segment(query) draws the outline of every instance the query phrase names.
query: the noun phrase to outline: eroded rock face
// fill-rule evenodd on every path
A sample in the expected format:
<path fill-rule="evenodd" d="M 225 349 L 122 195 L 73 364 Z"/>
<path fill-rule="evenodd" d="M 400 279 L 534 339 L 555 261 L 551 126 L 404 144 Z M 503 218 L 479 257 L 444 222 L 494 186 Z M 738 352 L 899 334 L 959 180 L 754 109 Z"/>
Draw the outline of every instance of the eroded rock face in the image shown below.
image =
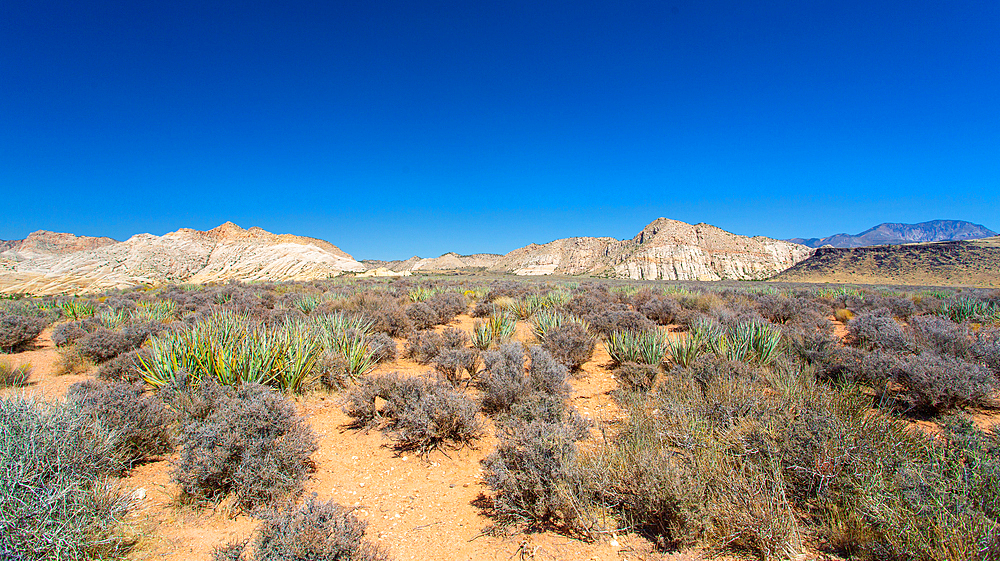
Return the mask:
<path fill-rule="evenodd" d="M 168 283 L 203 283 L 233 280 L 257 281 L 307 280 L 335 276 L 346 271 L 362 272 L 366 268 L 344 252 L 325 241 L 305 237 L 272 234 L 259 228 L 244 229 L 229 222 L 207 232 L 185 229 L 163 235 L 138 234 L 123 242 L 86 242 L 93 247 L 75 251 L 18 251 L 7 267 L 0 265 L 0 291 L 39 294 L 98 291 L 107 289 Z"/>
<path fill-rule="evenodd" d="M 507 254 L 492 268 L 520 275 L 553 274 L 606 276 L 631 279 L 696 280 L 754 280 L 768 278 L 809 257 L 813 250 L 798 244 L 762 237 L 749 237 L 736 235 L 707 224 L 690 225 L 682 222 L 660 218 L 647 226 L 631 240 L 617 240 L 613 238 L 569 238 L 542 245 L 530 245 Z"/>

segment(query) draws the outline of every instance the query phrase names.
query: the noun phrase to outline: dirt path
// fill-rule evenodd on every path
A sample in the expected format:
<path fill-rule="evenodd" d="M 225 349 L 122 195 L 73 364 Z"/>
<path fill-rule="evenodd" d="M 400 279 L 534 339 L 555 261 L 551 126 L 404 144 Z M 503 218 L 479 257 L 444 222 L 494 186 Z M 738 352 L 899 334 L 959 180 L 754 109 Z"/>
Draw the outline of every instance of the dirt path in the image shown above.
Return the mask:
<path fill-rule="evenodd" d="M 8 355 L 0 355 L 15 366 L 19 366 L 26 363 L 31 365 L 32 374 L 27 385 L 19 388 L 8 388 L 0 389 L 0 396 L 15 395 L 37 396 L 46 399 L 62 399 L 65 395 L 68 388 L 74 383 L 88 379 L 93 373 L 94 369 L 83 374 L 61 375 L 57 373 L 60 354 L 52 340 L 52 327 L 45 329 L 38 337 L 30 349 L 22 352 Z"/>

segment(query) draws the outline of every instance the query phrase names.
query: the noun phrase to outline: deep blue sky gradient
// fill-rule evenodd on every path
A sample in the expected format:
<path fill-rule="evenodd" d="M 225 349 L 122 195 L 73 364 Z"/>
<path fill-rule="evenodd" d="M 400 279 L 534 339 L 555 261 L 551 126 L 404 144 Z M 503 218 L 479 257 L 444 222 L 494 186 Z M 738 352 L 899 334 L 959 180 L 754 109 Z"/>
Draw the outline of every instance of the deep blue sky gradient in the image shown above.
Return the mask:
<path fill-rule="evenodd" d="M 48 2 L 9 0 L 0 5 L 0 191 L 5 211 L 0 239 L 17 239 L 38 228 L 125 239 L 140 231 L 161 234 L 183 227 L 207 229 L 225 222 L 324 238 L 359 258 L 433 257 L 446 251 L 503 253 L 528 243 L 580 235 L 629 237 L 658 216 L 713 224 L 736 233 L 784 238 L 858 232 L 881 222 L 915 222 L 939 218 L 962 219 L 1000 228 L 1000 1 L 738 1 L 576 2 L 517 1 L 132 2 Z"/>

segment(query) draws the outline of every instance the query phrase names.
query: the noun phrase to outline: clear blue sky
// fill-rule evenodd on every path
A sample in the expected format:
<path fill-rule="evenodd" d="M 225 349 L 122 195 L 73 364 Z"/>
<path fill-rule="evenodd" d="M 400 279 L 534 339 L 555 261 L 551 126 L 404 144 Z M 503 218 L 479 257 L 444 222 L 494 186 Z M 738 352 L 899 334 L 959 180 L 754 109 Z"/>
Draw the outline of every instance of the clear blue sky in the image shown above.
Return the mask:
<path fill-rule="evenodd" d="M 505 252 L 528 243 L 580 235 L 629 237 L 658 216 L 709 223 L 740 234 L 787 238 L 858 232 L 881 222 L 915 222 L 939 218 L 970 220 L 1000 230 L 1000 1 L 665 0 L 652 2 L 438 1 L 49 2 L 8 0 L 0 4 L 0 193 L 5 206 L 0 239 L 17 239 L 38 228 L 124 239 L 141 231 L 160 234 L 182 227 L 206 229 L 225 222 L 324 238 L 359 258 L 435 256 L 445 252 Z"/>

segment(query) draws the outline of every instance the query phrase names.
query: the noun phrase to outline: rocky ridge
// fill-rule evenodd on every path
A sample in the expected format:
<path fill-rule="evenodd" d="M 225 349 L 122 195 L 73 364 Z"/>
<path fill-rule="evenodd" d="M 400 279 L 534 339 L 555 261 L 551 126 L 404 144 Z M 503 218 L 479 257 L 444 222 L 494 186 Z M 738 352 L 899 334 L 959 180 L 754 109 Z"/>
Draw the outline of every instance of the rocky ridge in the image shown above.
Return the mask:
<path fill-rule="evenodd" d="M 244 229 L 228 221 L 217 228 L 205 232 L 186 228 L 160 236 L 140 233 L 123 242 L 107 242 L 108 238 L 76 239 L 73 235 L 38 232 L 28 237 L 64 241 L 63 245 L 41 243 L 13 246 L 1 254 L 6 260 L 0 271 L 0 291 L 10 293 L 52 294 L 70 292 L 89 292 L 118 288 L 169 283 L 206 283 L 232 280 L 256 281 L 308 280 L 339 275 L 346 271 L 359 272 L 366 268 L 337 247 L 323 240 L 286 234 L 276 235 L 259 228 Z M 74 245 L 86 248 L 73 251 Z"/>
<path fill-rule="evenodd" d="M 751 237 L 737 235 L 708 224 L 691 224 L 659 217 L 630 240 L 602 237 L 583 237 L 562 239 L 541 245 L 533 244 L 508 253 L 490 269 L 522 275 L 545 275 L 549 274 L 586 275 L 649 280 L 753 280 L 766 279 L 809 257 L 814 250 L 801 245 L 759 236 Z"/>

